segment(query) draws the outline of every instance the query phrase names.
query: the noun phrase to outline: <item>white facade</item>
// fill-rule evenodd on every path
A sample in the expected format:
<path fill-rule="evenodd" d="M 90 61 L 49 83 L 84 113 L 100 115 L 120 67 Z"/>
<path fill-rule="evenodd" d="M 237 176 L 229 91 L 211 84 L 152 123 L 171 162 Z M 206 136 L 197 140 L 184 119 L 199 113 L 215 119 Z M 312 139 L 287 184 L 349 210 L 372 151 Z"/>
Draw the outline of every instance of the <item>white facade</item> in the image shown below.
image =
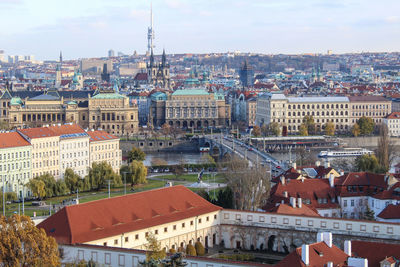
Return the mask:
<path fill-rule="evenodd" d="M 59 158 L 59 136 L 50 136 L 52 137 L 40 138 L 34 138 L 30 140 L 32 147 L 32 177 L 36 177 L 48 173 L 52 175 L 57 179 L 60 177 Z"/>
<path fill-rule="evenodd" d="M 399 137 L 400 135 L 400 115 L 399 117 L 391 118 L 385 118 L 381 121 L 387 126 L 388 130 L 388 134 L 391 136 L 395 137 Z"/>
<path fill-rule="evenodd" d="M 61 135 L 60 138 L 60 177 L 63 179 L 66 168 L 72 168 L 76 174 L 82 177 L 86 176 L 88 174 L 89 164 L 89 135 L 86 133 L 79 133 L 75 134 Z"/>
<path fill-rule="evenodd" d="M 122 163 L 122 152 L 119 147 L 119 143 L 120 139 L 114 136 L 112 136 L 105 132 L 101 131 L 100 135 L 108 139 L 100 139 L 95 138 L 99 135 L 96 134 L 92 136 L 93 133 L 98 131 L 87 132 L 91 137 L 89 144 L 90 152 L 90 160 L 89 164 L 90 168 L 94 162 L 99 163 L 104 161 L 108 163 L 113 169 L 118 174 Z"/>
<path fill-rule="evenodd" d="M 180 247 L 186 248 L 186 245 L 190 243 L 193 244 L 198 240 L 206 247 L 211 247 L 215 244 L 219 243 L 218 235 L 219 217 L 219 211 L 216 211 L 199 216 L 187 218 L 183 220 L 176 221 L 169 223 L 160 225 L 122 234 L 123 235 L 114 236 L 88 242 L 84 244 L 104 246 L 139 249 L 145 249 L 145 244 L 147 244 L 146 235 L 151 232 L 156 236 L 162 247 L 168 251 L 173 247 L 176 251 Z"/>

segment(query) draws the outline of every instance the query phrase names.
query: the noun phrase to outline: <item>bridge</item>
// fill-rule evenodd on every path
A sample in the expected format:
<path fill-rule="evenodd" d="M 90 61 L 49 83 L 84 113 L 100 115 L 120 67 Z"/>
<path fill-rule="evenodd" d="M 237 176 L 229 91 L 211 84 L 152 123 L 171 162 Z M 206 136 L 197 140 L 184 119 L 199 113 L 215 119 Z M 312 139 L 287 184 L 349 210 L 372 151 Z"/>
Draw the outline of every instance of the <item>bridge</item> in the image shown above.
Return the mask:
<path fill-rule="evenodd" d="M 301 148 L 326 148 L 337 147 L 343 145 L 343 140 L 339 138 L 335 137 L 327 136 L 282 136 L 280 137 L 263 137 L 251 138 L 251 142 L 262 150 L 267 151 L 282 151 Z"/>
<path fill-rule="evenodd" d="M 266 162 L 270 164 L 275 167 L 276 166 L 281 165 L 283 169 L 286 167 L 285 164 L 280 162 L 269 154 L 265 152 L 259 150 L 255 147 L 247 145 L 239 140 L 226 137 L 221 136 L 223 135 L 207 135 L 199 138 L 199 147 L 209 147 L 210 151 L 210 155 L 221 158 L 225 156 L 230 155 L 234 153 L 243 158 L 247 159 L 252 164 L 262 163 Z"/>

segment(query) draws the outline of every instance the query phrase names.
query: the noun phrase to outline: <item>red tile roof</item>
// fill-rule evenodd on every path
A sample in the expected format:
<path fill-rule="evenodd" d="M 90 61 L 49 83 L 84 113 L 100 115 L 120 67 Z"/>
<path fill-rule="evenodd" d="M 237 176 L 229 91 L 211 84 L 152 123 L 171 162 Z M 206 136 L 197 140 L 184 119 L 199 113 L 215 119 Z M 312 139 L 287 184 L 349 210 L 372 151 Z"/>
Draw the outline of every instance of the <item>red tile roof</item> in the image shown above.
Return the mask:
<path fill-rule="evenodd" d="M 57 126 L 59 125 L 47 127 L 57 135 L 73 134 L 78 133 L 85 133 L 85 132 L 79 125 L 75 124 L 65 124 L 63 125 Z"/>
<path fill-rule="evenodd" d="M 383 219 L 400 219 L 400 205 L 396 205 L 390 204 L 377 215 L 377 217 L 379 217 Z"/>
<path fill-rule="evenodd" d="M 392 112 L 392 113 L 386 116 L 385 118 L 388 119 L 400 119 L 400 112 Z"/>
<path fill-rule="evenodd" d="M 164 188 L 107 199 L 100 200 L 66 207 L 39 224 L 38 227 L 43 228 L 47 234 L 56 238 L 57 242 L 67 244 L 83 243 L 117 235 L 128 232 L 139 230 L 188 218 L 220 210 L 221 208 L 210 203 L 195 193 L 183 186 L 175 186 Z"/>
<path fill-rule="evenodd" d="M 382 101 L 389 102 L 391 101 L 382 96 L 349 96 L 350 103 L 351 102 L 380 102 Z"/>
<path fill-rule="evenodd" d="M 370 267 L 380 266 L 380 262 L 386 258 L 392 256 L 396 258 L 400 258 L 400 244 L 390 243 L 371 242 L 363 241 L 351 241 L 352 251 L 353 256 L 355 256 L 368 259 L 368 263 Z"/>
<path fill-rule="evenodd" d="M 56 136 L 58 135 L 56 134 L 48 128 L 46 127 L 36 127 L 38 128 L 33 128 L 23 129 L 17 130 L 20 132 L 24 135 L 31 139 L 36 138 L 40 138 Z"/>
<path fill-rule="evenodd" d="M 8 133 L 0 133 L 0 149 L 3 148 L 17 147 L 24 146 L 30 146 L 30 143 L 23 138 L 19 133 L 15 132 L 10 132 Z"/>
<path fill-rule="evenodd" d="M 108 133 L 104 131 L 98 130 L 94 131 L 89 131 L 87 132 L 89 136 L 89 142 L 103 141 L 108 140 L 118 139 L 118 137 Z"/>
<path fill-rule="evenodd" d="M 309 265 L 305 265 L 302 259 L 302 248 L 300 247 L 295 250 L 288 255 L 274 267 L 304 267 L 308 266 L 321 267 L 325 267 L 328 262 L 333 262 L 333 266 L 347 266 L 346 260 L 347 262 L 348 255 L 343 251 L 334 245 L 330 247 L 324 242 L 320 242 L 309 245 Z"/>
<path fill-rule="evenodd" d="M 305 205 L 301 205 L 303 206 L 300 208 L 298 206 L 295 208 L 294 209 L 291 205 L 283 204 L 282 203 L 277 206 L 267 210 L 265 211 L 270 212 L 281 214 L 290 215 L 300 215 L 316 217 L 320 217 L 320 216 L 317 212 L 310 208 Z"/>

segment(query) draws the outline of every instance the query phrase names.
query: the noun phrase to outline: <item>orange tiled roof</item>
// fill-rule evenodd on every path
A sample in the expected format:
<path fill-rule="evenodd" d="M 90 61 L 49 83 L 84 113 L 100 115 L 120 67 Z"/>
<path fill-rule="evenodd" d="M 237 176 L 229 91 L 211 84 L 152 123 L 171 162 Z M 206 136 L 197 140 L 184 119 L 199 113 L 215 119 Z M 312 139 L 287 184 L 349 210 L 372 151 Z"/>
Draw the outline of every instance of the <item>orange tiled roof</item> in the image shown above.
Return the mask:
<path fill-rule="evenodd" d="M 220 210 L 221 208 L 210 203 L 195 193 L 185 187 L 180 185 L 117 197 L 90 202 L 66 207 L 39 224 L 38 227 L 44 229 L 48 235 L 53 236 L 59 243 L 68 244 L 82 243 L 143 229 L 184 219 Z"/>
<path fill-rule="evenodd" d="M 97 130 L 95 131 L 89 131 L 87 132 L 90 138 L 89 137 L 89 142 L 102 141 L 109 140 L 118 139 L 118 137 L 101 130 Z"/>
<path fill-rule="evenodd" d="M 305 265 L 302 259 L 302 248 L 300 247 L 286 256 L 283 260 L 278 263 L 275 267 L 298 267 L 315 266 L 319 266 L 323 267 L 329 262 L 333 262 L 333 266 L 347 266 L 346 260 L 347 262 L 348 255 L 343 251 L 334 245 L 330 247 L 324 242 L 320 242 L 309 245 L 309 265 Z"/>
<path fill-rule="evenodd" d="M 46 137 L 57 136 L 57 134 L 56 134 L 48 128 L 46 127 L 39 127 L 35 128 L 30 128 L 17 130 L 20 132 L 24 135 L 32 139 L 33 138 L 42 138 Z"/>
<path fill-rule="evenodd" d="M 376 216 L 384 219 L 400 219 L 400 205 L 396 205 L 390 204 Z"/>
<path fill-rule="evenodd" d="M 352 243 L 352 254 L 355 256 L 364 258 L 368 259 L 369 266 L 380 266 L 380 262 L 386 258 L 392 256 L 396 258 L 400 258 L 400 244 L 390 243 L 371 242 L 363 241 L 358 241 L 354 240 L 350 243 Z"/>
<path fill-rule="evenodd" d="M 85 132 L 79 125 L 75 124 L 64 124 L 64 125 L 57 126 L 59 125 L 52 126 L 48 126 L 49 130 L 53 131 L 56 135 L 75 134 L 76 133 L 85 133 Z"/>
<path fill-rule="evenodd" d="M 298 207 L 294 208 L 292 206 L 285 204 L 280 203 L 279 205 L 268 210 L 266 211 L 280 214 L 293 215 L 300 215 L 309 216 L 320 217 L 320 215 L 315 211 L 303 204 L 301 208 Z"/>
<path fill-rule="evenodd" d="M 23 138 L 19 133 L 15 132 L 10 132 L 8 133 L 0 133 L 0 149 L 3 148 L 17 147 L 24 146 L 28 146 L 31 144 Z"/>

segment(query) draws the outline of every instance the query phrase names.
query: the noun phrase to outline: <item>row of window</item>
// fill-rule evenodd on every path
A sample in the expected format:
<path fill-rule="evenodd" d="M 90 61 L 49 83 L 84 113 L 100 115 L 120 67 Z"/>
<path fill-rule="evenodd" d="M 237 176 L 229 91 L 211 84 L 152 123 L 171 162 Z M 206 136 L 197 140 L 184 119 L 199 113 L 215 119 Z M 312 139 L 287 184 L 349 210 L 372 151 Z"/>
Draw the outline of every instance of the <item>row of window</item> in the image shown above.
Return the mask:
<path fill-rule="evenodd" d="M 62 153 L 62 159 L 74 158 L 75 159 L 77 157 L 81 157 L 88 156 L 88 151 L 80 151 L 76 152 L 72 153 L 73 152 L 67 153 Z"/>
<path fill-rule="evenodd" d="M 17 163 L 12 163 L 1 165 L 0 163 L 0 171 L 10 171 L 19 170 L 23 168 L 29 168 L 30 166 L 30 162 L 28 161 L 23 161 L 25 162 Z"/>
<path fill-rule="evenodd" d="M 58 141 L 55 141 L 51 142 L 45 142 L 36 144 L 32 144 L 33 148 L 35 149 L 39 149 L 53 147 L 58 147 Z"/>
<path fill-rule="evenodd" d="M 3 153 L 5 154 L 0 153 L 0 160 L 18 159 L 22 158 L 29 157 L 30 153 L 29 151 L 18 151 L 20 152 L 15 152 Z"/>
<path fill-rule="evenodd" d="M 58 150 L 55 150 L 55 151 L 41 152 L 36 153 L 32 153 L 32 159 L 39 158 L 39 159 L 43 157 L 45 158 L 54 156 L 58 156 Z"/>
<path fill-rule="evenodd" d="M 112 144 L 107 144 L 97 145 L 91 146 L 91 151 L 96 150 L 94 151 L 102 150 L 102 151 L 106 149 L 114 150 L 114 143 Z M 115 146 L 116 150 L 118 147 L 118 146 L 116 143 Z"/>
<path fill-rule="evenodd" d="M 78 161 L 63 163 L 62 166 L 63 169 L 77 167 L 85 166 L 89 166 L 88 160 L 86 160 L 86 165 L 84 160 L 80 161 Z"/>
<path fill-rule="evenodd" d="M 44 161 L 43 162 L 43 167 L 50 167 L 57 166 L 58 164 L 58 160 L 46 160 Z M 42 168 L 42 162 L 35 162 L 37 163 L 33 163 L 33 167 L 36 168 Z"/>
<path fill-rule="evenodd" d="M 61 149 L 63 150 L 70 149 L 83 148 L 88 146 L 88 141 L 80 141 L 82 142 L 77 142 L 62 144 Z"/>
<path fill-rule="evenodd" d="M 3 177 L 6 181 L 8 177 L 8 182 L 13 182 L 19 180 L 26 179 L 30 179 L 30 174 L 29 172 L 26 172 L 17 174 L 4 175 L 0 175 L 0 183 L 3 182 Z"/>
<path fill-rule="evenodd" d="M 335 109 L 333 108 L 339 109 L 348 108 L 348 104 L 315 104 L 317 105 L 311 104 L 312 105 L 308 104 L 296 104 L 290 105 L 289 103 L 288 108 L 289 109 L 310 109 L 320 109 L 321 106 L 321 109 L 328 109 L 330 108 Z M 273 107 L 275 107 L 275 104 L 273 104 Z M 283 104 L 283 107 L 285 107 L 285 104 Z"/>

